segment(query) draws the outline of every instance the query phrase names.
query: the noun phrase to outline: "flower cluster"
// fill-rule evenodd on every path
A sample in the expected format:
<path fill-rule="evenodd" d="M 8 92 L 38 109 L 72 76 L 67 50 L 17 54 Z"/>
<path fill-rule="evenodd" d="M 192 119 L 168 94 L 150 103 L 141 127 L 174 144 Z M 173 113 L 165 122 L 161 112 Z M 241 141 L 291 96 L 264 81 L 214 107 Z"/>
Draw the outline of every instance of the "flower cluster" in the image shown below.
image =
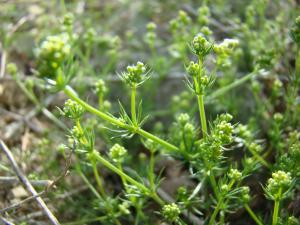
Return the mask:
<path fill-rule="evenodd" d="M 230 122 L 231 118 L 233 117 L 229 114 L 221 114 L 214 122 L 211 130 L 211 134 L 205 139 L 203 139 L 197 142 L 197 152 L 199 152 L 200 157 L 204 159 L 204 160 L 208 160 L 212 162 L 217 162 L 221 159 L 224 147 L 223 146 L 230 143 L 232 141 L 233 137 L 232 138 L 234 127 Z"/>
<path fill-rule="evenodd" d="M 148 78 L 147 76 L 143 76 L 146 72 L 146 66 L 141 62 L 137 62 L 137 64 L 136 65 L 128 66 L 127 68 L 127 72 L 122 74 L 121 77 L 125 82 L 131 86 L 136 85 L 138 85 L 142 83 Z"/>
<path fill-rule="evenodd" d="M 97 95 L 105 94 L 108 90 L 103 79 L 99 79 L 95 84 L 95 90 Z"/>
<path fill-rule="evenodd" d="M 164 205 L 162 209 L 162 214 L 165 219 L 170 222 L 176 222 L 179 218 L 180 213 L 180 209 L 177 204 L 173 203 L 165 205 Z"/>
<path fill-rule="evenodd" d="M 154 46 L 155 41 L 157 37 L 157 36 L 155 32 L 156 28 L 156 24 L 153 22 L 151 22 L 147 24 L 147 32 L 145 38 L 145 42 L 151 47 L 149 48 L 153 48 Z"/>
<path fill-rule="evenodd" d="M 210 11 L 208 7 L 207 6 L 203 6 L 199 8 L 198 11 L 198 23 L 202 26 L 207 26 L 209 23 Z"/>
<path fill-rule="evenodd" d="M 239 170 L 235 169 L 231 169 L 228 174 L 228 177 L 231 179 L 236 181 L 241 179 L 242 178 L 242 174 Z"/>
<path fill-rule="evenodd" d="M 243 203 L 247 203 L 249 202 L 251 197 L 250 196 L 250 188 L 247 186 L 243 186 L 240 188 L 240 192 L 241 196 L 240 199 Z"/>
<path fill-rule="evenodd" d="M 68 99 L 65 103 L 63 109 L 61 113 L 66 117 L 75 120 L 81 118 L 84 112 L 84 108 L 76 102 L 70 99 Z"/>
<path fill-rule="evenodd" d="M 196 36 L 195 36 L 192 42 L 192 49 L 193 53 L 199 57 L 203 58 L 204 57 L 210 53 L 213 48 L 213 44 L 208 41 L 203 35 L 199 34 Z"/>
<path fill-rule="evenodd" d="M 194 77 L 200 74 L 202 69 L 200 65 L 199 64 L 192 61 L 191 60 L 187 68 L 186 69 L 188 74 L 192 77 Z"/>
<path fill-rule="evenodd" d="M 170 21 L 170 28 L 173 33 L 175 33 L 177 30 L 182 28 L 186 26 L 191 22 L 191 18 L 189 17 L 185 11 L 180 10 L 177 18 L 174 19 Z"/>
<path fill-rule="evenodd" d="M 116 144 L 112 146 L 109 151 L 109 157 L 115 162 L 122 162 L 127 154 L 127 150 L 122 146 L 118 144 Z"/>
<path fill-rule="evenodd" d="M 223 39 L 225 40 L 221 43 L 213 46 L 214 51 L 218 57 L 217 58 L 217 65 L 225 67 L 231 65 L 231 61 L 229 60 L 229 56 L 233 54 L 234 49 L 239 45 L 239 41 L 235 39 Z"/>
<path fill-rule="evenodd" d="M 64 62 L 68 57 L 70 55 L 71 47 L 70 42 L 69 35 L 65 33 L 60 34 L 52 36 L 48 36 L 42 43 L 40 47 L 36 51 L 38 59 L 38 69 L 41 75 L 44 76 L 52 77 L 56 75 L 58 68 L 60 68 Z"/>
<path fill-rule="evenodd" d="M 229 114 L 223 114 L 218 117 L 215 122 L 215 126 L 212 133 L 212 138 L 216 140 L 222 144 L 227 144 L 231 142 L 232 140 L 232 136 L 234 129 L 233 125 L 229 122 L 232 120 L 232 116 Z"/>
<path fill-rule="evenodd" d="M 285 193 L 289 190 L 292 184 L 292 179 L 290 175 L 290 173 L 287 173 L 279 170 L 279 171 L 272 173 L 272 178 L 269 179 L 267 183 L 266 190 L 266 192 L 267 196 L 273 200 L 279 200 L 283 198 Z"/>

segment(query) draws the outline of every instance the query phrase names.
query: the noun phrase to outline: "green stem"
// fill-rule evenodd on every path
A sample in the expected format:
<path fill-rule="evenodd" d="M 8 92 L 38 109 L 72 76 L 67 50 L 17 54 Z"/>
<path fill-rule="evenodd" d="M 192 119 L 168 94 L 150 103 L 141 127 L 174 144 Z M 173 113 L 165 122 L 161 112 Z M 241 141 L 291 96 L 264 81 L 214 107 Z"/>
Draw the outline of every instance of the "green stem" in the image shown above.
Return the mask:
<path fill-rule="evenodd" d="M 209 224 L 207 225 L 212 225 L 215 221 L 217 215 L 219 211 L 220 210 L 223 203 L 225 199 L 225 195 L 223 195 L 219 198 L 218 203 L 209 221 Z M 235 180 L 231 180 L 229 184 L 228 185 L 229 190 L 231 190 L 231 189 L 233 186 L 235 182 Z"/>
<path fill-rule="evenodd" d="M 280 198 L 277 199 L 277 197 L 275 200 L 273 212 L 272 225 L 277 225 L 278 223 L 278 218 L 280 203 Z M 281 196 L 281 193 L 282 191 L 280 187 L 279 191 L 278 196 Z"/>
<path fill-rule="evenodd" d="M 258 225 L 263 225 L 263 224 L 258 218 L 256 215 L 249 206 L 250 205 L 246 204 L 244 206 L 247 211 L 252 218 L 256 223 Z"/>
<path fill-rule="evenodd" d="M 212 225 L 215 221 L 217 215 L 221 207 L 221 205 L 223 202 L 223 198 L 221 198 L 218 203 L 215 209 L 214 210 L 214 211 L 211 217 L 210 218 L 208 225 Z"/>
<path fill-rule="evenodd" d="M 98 110 L 85 102 L 78 97 L 76 93 L 70 86 L 66 86 L 64 90 L 65 94 L 69 96 L 71 99 L 75 101 L 82 106 L 88 111 L 96 115 L 102 119 L 107 121 L 111 123 L 112 124 L 138 134 L 155 142 L 163 146 L 167 149 L 171 151 L 179 151 L 179 148 L 165 141 L 154 135 L 143 130 L 144 129 L 134 127 L 123 122 L 103 112 Z"/>
<path fill-rule="evenodd" d="M 98 154 L 95 154 L 95 158 L 106 167 L 112 171 L 120 176 L 122 180 L 123 179 L 126 180 L 130 183 L 134 185 L 146 194 L 155 200 L 158 204 L 162 205 L 165 203 L 161 199 L 156 193 L 151 191 L 151 190 L 141 183 L 137 181 L 132 178 L 115 166 L 108 161 L 104 158 Z"/>
<path fill-rule="evenodd" d="M 138 126 L 137 122 L 136 113 L 136 106 L 135 102 L 136 94 L 136 86 L 134 83 L 131 88 L 131 113 L 133 125 L 137 127 Z"/>
<path fill-rule="evenodd" d="M 262 157 L 256 152 L 254 151 L 250 148 L 247 149 L 251 152 L 251 153 L 257 160 L 261 162 L 261 164 L 262 164 L 269 169 L 272 167 L 270 163 L 269 163 Z"/>
<path fill-rule="evenodd" d="M 154 168 L 154 151 L 151 151 L 150 154 L 149 169 L 149 178 L 150 188 L 153 192 L 155 188 L 155 183 Z"/>
<path fill-rule="evenodd" d="M 206 137 L 208 133 L 207 132 L 207 125 L 205 111 L 204 106 L 203 95 L 198 95 L 197 98 L 198 96 L 198 102 L 200 114 L 201 124 L 201 126 L 204 139 Z"/>
<path fill-rule="evenodd" d="M 106 195 L 105 190 L 104 190 L 102 182 L 97 168 L 97 164 L 94 162 L 92 162 L 93 169 L 94 175 L 95 178 L 99 189 L 101 194 L 102 194 L 103 197 L 107 196 Z"/>
<path fill-rule="evenodd" d="M 98 99 L 99 109 L 102 110 L 103 108 L 103 93 L 99 93 Z"/>
<path fill-rule="evenodd" d="M 215 91 L 214 92 L 214 93 L 208 96 L 207 100 L 211 100 L 218 97 L 223 95 L 229 91 L 230 90 L 244 83 L 249 80 L 256 75 L 257 75 L 257 71 L 255 69 L 254 71 L 250 73 L 235 81 L 229 85 L 221 88 Z"/>

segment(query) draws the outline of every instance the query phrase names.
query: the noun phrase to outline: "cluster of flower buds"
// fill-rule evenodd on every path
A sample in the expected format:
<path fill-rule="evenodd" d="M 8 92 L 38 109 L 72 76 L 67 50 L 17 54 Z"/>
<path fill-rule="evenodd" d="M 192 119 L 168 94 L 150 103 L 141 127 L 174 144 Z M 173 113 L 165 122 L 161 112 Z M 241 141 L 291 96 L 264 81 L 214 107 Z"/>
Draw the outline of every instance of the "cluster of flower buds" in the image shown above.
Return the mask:
<path fill-rule="evenodd" d="M 185 11 L 181 10 L 180 10 L 178 14 L 178 17 L 170 21 L 170 28 L 173 33 L 177 32 L 177 30 L 182 28 L 186 26 L 191 23 L 191 18 L 189 17 Z"/>
<path fill-rule="evenodd" d="M 247 204 L 250 200 L 250 190 L 248 186 L 243 186 L 240 188 L 240 192 L 241 196 L 240 199 L 242 202 Z"/>
<path fill-rule="evenodd" d="M 121 77 L 125 82 L 131 86 L 136 85 L 138 85 L 142 83 L 148 78 L 147 76 L 143 76 L 146 72 L 146 66 L 141 62 L 137 62 L 137 64 L 136 65 L 128 66 L 127 68 L 127 72 L 122 74 Z"/>
<path fill-rule="evenodd" d="M 192 61 L 191 60 L 187 68 L 185 69 L 187 69 L 187 73 L 192 77 L 194 77 L 200 74 L 202 69 L 200 65 L 199 64 Z"/>
<path fill-rule="evenodd" d="M 215 126 L 212 132 L 212 135 L 213 139 L 218 140 L 222 145 L 230 143 L 232 140 L 232 135 L 234 130 L 234 126 L 229 122 L 232 120 L 232 116 L 231 115 L 227 113 L 228 114 L 223 114 L 218 117 L 215 122 L 214 121 Z"/>
<path fill-rule="evenodd" d="M 57 70 L 61 67 L 63 63 L 68 57 L 70 53 L 71 49 L 70 41 L 69 39 L 69 35 L 65 33 L 60 34 L 52 36 L 48 36 L 42 43 L 40 47 L 36 51 L 38 59 L 38 69 L 41 75 L 44 76 L 52 77 L 56 75 Z"/>
<path fill-rule="evenodd" d="M 244 125 L 240 123 L 241 124 L 239 124 L 235 127 L 235 131 L 234 131 L 237 136 L 243 139 L 248 140 L 252 138 L 252 133 L 250 129 L 249 129 L 247 125 Z"/>
<path fill-rule="evenodd" d="M 239 41 L 236 39 L 223 39 L 225 40 L 221 43 L 217 45 L 214 45 L 214 50 L 216 54 L 221 54 L 219 55 L 223 54 L 228 55 L 232 53 L 235 48 L 239 45 Z"/>
<path fill-rule="evenodd" d="M 91 47 L 95 42 L 97 37 L 97 32 L 94 30 L 96 29 L 90 28 L 84 33 L 83 37 L 84 41 L 84 45 L 87 47 Z"/>
<path fill-rule="evenodd" d="M 169 222 L 174 222 L 178 221 L 180 213 L 181 213 L 180 209 L 177 204 L 173 203 L 165 205 L 164 205 L 162 209 L 162 214 L 165 219 Z"/>
<path fill-rule="evenodd" d="M 113 161 L 117 163 L 122 162 L 127 154 L 127 150 L 122 146 L 118 144 L 116 144 L 112 146 L 109 151 L 109 156 Z"/>
<path fill-rule="evenodd" d="M 199 90 L 196 90 L 196 88 L 193 88 L 196 94 L 203 94 L 206 88 L 210 83 L 211 85 L 212 80 L 205 74 L 205 69 L 199 64 L 192 61 L 191 61 L 186 69 L 188 74 L 192 77 L 197 79 L 197 82 L 199 86 Z"/>
<path fill-rule="evenodd" d="M 292 179 L 290 175 L 290 173 L 287 173 L 279 170 L 279 171 L 272 173 L 272 178 L 269 179 L 267 183 L 266 190 L 266 192 L 267 196 L 273 200 L 279 200 L 283 198 L 285 194 L 290 188 L 292 184 Z"/>
<path fill-rule="evenodd" d="M 84 108 L 76 102 L 70 99 L 68 99 L 65 103 L 63 109 L 61 113 L 66 117 L 72 119 L 72 120 L 76 120 L 81 118 L 84 112 Z"/>
<path fill-rule="evenodd" d="M 213 162 L 219 162 L 219 161 L 222 157 L 223 149 L 223 145 L 229 144 L 232 140 L 233 129 L 234 129 L 233 125 L 229 122 L 232 118 L 233 117 L 229 114 L 221 114 L 214 122 L 211 131 L 211 135 L 209 135 L 207 139 L 202 139 L 196 143 L 197 147 L 197 152 L 199 152 L 199 156 L 205 160 L 208 161 L 206 160 Z"/>
<path fill-rule="evenodd" d="M 233 180 L 236 181 L 240 180 L 242 178 L 242 174 L 239 170 L 235 169 L 230 169 L 229 174 L 228 172 L 228 177 Z"/>
<path fill-rule="evenodd" d="M 210 10 L 207 6 L 203 6 L 199 8 L 198 11 L 198 19 L 197 17 L 198 23 L 202 26 L 207 26 L 209 24 L 210 18 L 209 19 L 210 15 Z"/>
<path fill-rule="evenodd" d="M 156 28 L 156 24 L 153 22 L 151 22 L 147 24 L 147 32 L 145 38 L 145 42 L 151 47 L 149 48 L 153 48 L 154 46 L 155 41 L 157 37 L 157 36 L 155 32 Z"/>
<path fill-rule="evenodd" d="M 213 48 L 213 44 L 208 41 L 203 35 L 199 34 L 196 36 L 195 36 L 192 42 L 192 49 L 193 53 L 199 57 L 203 58 L 204 57 L 210 53 Z"/>
<path fill-rule="evenodd" d="M 105 94 L 108 90 L 105 83 L 103 79 L 99 79 L 95 84 L 95 90 L 97 95 Z"/>
<path fill-rule="evenodd" d="M 235 39 L 223 39 L 225 40 L 221 43 L 216 45 L 215 44 L 213 49 L 217 56 L 217 65 L 225 67 L 231 65 L 231 61 L 229 60 L 229 56 L 233 54 L 234 51 L 239 44 L 239 41 Z"/>

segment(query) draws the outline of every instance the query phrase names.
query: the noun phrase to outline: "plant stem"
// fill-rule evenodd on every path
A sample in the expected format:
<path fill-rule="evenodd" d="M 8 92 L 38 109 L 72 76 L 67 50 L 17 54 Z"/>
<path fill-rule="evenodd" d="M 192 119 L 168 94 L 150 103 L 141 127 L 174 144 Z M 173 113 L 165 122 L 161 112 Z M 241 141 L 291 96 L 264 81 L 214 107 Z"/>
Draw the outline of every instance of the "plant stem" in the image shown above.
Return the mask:
<path fill-rule="evenodd" d="M 220 210 L 226 196 L 226 195 L 223 194 L 221 197 L 219 197 L 217 206 L 216 207 L 209 221 L 209 224 L 207 225 L 212 225 L 215 221 L 217 215 L 219 211 Z M 235 182 L 233 179 L 228 185 L 229 189 L 230 191 Z"/>
<path fill-rule="evenodd" d="M 250 205 L 246 204 L 244 206 L 247 211 L 252 218 L 256 223 L 258 225 L 263 225 L 263 224 L 258 218 L 256 215 L 249 206 Z"/>
<path fill-rule="evenodd" d="M 69 86 L 66 86 L 64 90 L 65 94 L 69 96 L 71 99 L 75 101 L 82 106 L 88 111 L 96 115 L 102 119 L 107 121 L 111 123 L 112 124 L 138 134 L 155 142 L 163 146 L 167 149 L 171 151 L 179 151 L 179 148 L 171 144 L 148 132 L 143 130 L 144 129 L 134 127 L 123 122 L 103 112 L 98 110 L 82 100 L 78 97 L 76 92 Z"/>
<path fill-rule="evenodd" d="M 155 183 L 154 178 L 155 180 L 154 171 L 154 152 L 153 149 L 150 153 L 149 169 L 149 178 L 150 188 L 153 192 L 155 188 Z"/>
<path fill-rule="evenodd" d="M 136 86 L 134 83 L 131 87 L 131 115 L 132 119 L 131 117 L 134 126 L 138 127 L 136 115 L 136 106 L 135 102 L 136 94 Z"/>
<path fill-rule="evenodd" d="M 218 200 L 219 197 L 219 194 L 216 181 L 214 174 L 212 169 L 208 172 L 210 173 L 209 176 L 210 182 L 212 186 L 214 193 Z"/>
<path fill-rule="evenodd" d="M 199 109 L 200 114 L 201 126 L 204 139 L 205 137 L 206 139 L 207 133 L 207 125 L 205 111 L 203 97 L 203 95 L 199 95 L 197 96 Z"/>
<path fill-rule="evenodd" d="M 219 201 L 215 209 L 214 210 L 214 211 L 211 217 L 210 218 L 208 225 L 212 225 L 215 221 L 217 215 L 220 209 L 221 205 L 223 202 L 223 196 Z"/>
<path fill-rule="evenodd" d="M 94 162 L 93 161 L 92 165 L 95 179 L 99 188 L 100 192 L 104 198 L 106 195 L 105 190 L 104 190 L 100 176 L 97 168 L 97 164 Z"/>
<path fill-rule="evenodd" d="M 132 178 L 115 166 L 108 161 L 104 158 L 98 154 L 95 154 L 95 158 L 106 167 L 112 171 L 117 174 L 121 177 L 121 179 L 127 180 L 130 183 L 134 185 L 150 197 L 154 199 L 158 204 L 163 205 L 164 203 L 162 199 L 154 192 L 151 191 L 151 190 L 141 183 L 137 181 Z"/>
<path fill-rule="evenodd" d="M 254 151 L 250 148 L 248 148 L 248 149 L 255 158 L 259 161 L 265 166 L 269 169 L 272 167 L 270 163 L 269 163 L 262 157 L 256 152 Z"/>
<path fill-rule="evenodd" d="M 102 110 L 103 108 L 103 93 L 100 93 L 98 97 L 98 99 L 99 109 Z"/>
<path fill-rule="evenodd" d="M 275 200 L 273 212 L 272 225 L 277 225 L 278 221 L 278 216 L 280 204 L 280 198 L 277 199 L 277 197 Z M 282 191 L 280 187 L 279 191 L 278 196 L 281 196 L 281 191 Z"/>
<path fill-rule="evenodd" d="M 234 88 L 242 84 L 250 79 L 256 75 L 257 75 L 257 71 L 255 69 L 254 71 L 250 73 L 235 81 L 229 85 L 225 86 L 226 87 L 221 87 L 221 88 L 213 92 L 213 94 L 209 95 L 207 99 L 205 100 L 211 100 L 225 94 L 225 93 Z"/>

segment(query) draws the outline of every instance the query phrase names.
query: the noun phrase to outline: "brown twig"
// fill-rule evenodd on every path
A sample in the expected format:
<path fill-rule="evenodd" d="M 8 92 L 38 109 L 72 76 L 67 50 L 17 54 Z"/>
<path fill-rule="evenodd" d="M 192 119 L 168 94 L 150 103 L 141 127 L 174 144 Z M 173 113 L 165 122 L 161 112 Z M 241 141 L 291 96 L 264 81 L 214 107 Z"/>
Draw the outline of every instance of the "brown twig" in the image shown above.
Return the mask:
<path fill-rule="evenodd" d="M 75 150 L 75 141 L 72 150 L 67 159 L 67 161 L 64 169 L 60 175 L 53 181 L 47 185 L 44 190 L 39 193 L 36 194 L 24 199 L 23 200 L 16 203 L 0 210 L 0 213 L 4 213 L 5 212 L 19 207 L 23 204 L 36 198 L 48 193 L 50 189 L 54 187 L 57 182 L 68 174 L 68 171 L 71 164 L 71 160 L 73 153 Z M 4 143 L 1 140 L 0 139 L 0 144 Z"/>
<path fill-rule="evenodd" d="M 20 180 L 16 177 L 10 177 L 4 176 L 0 176 L 0 184 L 1 186 L 6 185 L 14 185 L 18 183 L 19 181 Z M 30 183 L 34 186 L 47 186 L 53 182 L 54 181 L 48 180 L 30 180 Z"/>
<path fill-rule="evenodd" d="M 11 152 L 2 140 L 0 140 L 0 147 L 3 152 L 4 152 L 11 163 L 14 170 L 16 174 L 21 182 L 32 195 L 32 196 L 38 203 L 51 222 L 51 223 L 55 225 L 59 225 L 60 224 L 56 218 L 49 209 L 45 203 L 36 191 L 27 178 L 23 173 L 17 164 Z"/>

